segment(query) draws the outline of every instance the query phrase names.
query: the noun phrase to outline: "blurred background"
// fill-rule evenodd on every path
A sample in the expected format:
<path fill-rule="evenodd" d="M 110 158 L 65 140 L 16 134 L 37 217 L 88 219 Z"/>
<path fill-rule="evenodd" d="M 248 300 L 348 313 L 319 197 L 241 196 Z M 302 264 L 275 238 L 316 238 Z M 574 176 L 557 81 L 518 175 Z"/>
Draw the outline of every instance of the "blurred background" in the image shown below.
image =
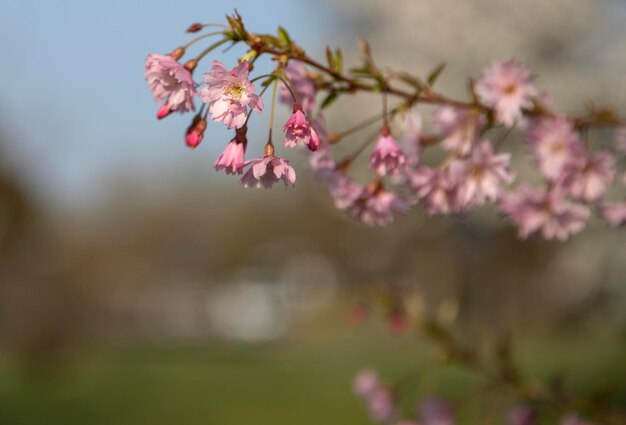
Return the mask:
<path fill-rule="evenodd" d="M 489 209 L 464 219 L 428 218 L 417 210 L 384 229 L 370 229 L 345 217 L 333 208 L 324 185 L 307 176 L 305 158 L 297 152 L 287 154 L 297 167 L 298 183 L 296 189 L 244 190 L 236 179 L 216 174 L 210 166 L 232 135 L 219 125 L 210 125 L 202 145 L 192 152 L 182 143 L 188 117 L 173 116 L 157 123 L 156 107 L 143 79 L 143 62 L 148 52 L 168 52 L 190 38 L 184 31 L 192 22 L 220 22 L 236 7 L 252 32 L 273 32 L 280 24 L 313 56 L 323 58 L 326 43 L 344 49 L 347 62 L 356 63 L 356 37 L 368 38 L 378 62 L 424 75 L 443 60 L 449 65 L 438 87 L 451 95 L 464 96 L 467 76 L 476 76 L 489 61 L 515 56 L 539 75 L 538 86 L 553 93 L 557 107 L 572 112 L 594 100 L 626 112 L 626 2 L 619 0 L 463 0 L 236 1 L 122 2 L 4 0 L 0 4 L 0 284 L 0 424 L 237 424 L 243 421 L 264 424 L 367 423 L 366 415 L 350 392 L 352 375 L 362 367 L 376 367 L 391 381 L 415 369 L 423 378 L 414 394 L 438 393 L 460 402 L 476 378 L 452 367 L 434 367 L 432 346 L 410 335 L 390 335 L 383 321 L 374 319 L 354 328 L 346 313 L 382 288 L 398 288 L 417 296 L 426 311 L 435 312 L 442 305 L 458 304 L 456 320 L 467 336 L 488 342 L 501 333 L 513 333 L 520 363 L 532 374 L 546 379 L 555 371 L 566 373 L 573 388 L 590 391 L 606 384 L 618 390 L 614 401 L 626 407 L 626 235 L 593 220 L 585 231 L 567 243 L 523 242 Z M 325 114 L 330 128 L 340 130 L 377 110 L 377 104 L 346 98 Z M 475 414 L 507 405 L 503 397 L 461 404 L 461 423 L 474 423 Z M 265 115 L 255 118 L 249 131 L 252 155 L 261 151 L 267 124 Z M 218 58 L 228 65 L 244 52 L 236 48 Z M 495 412 L 488 423 L 503 423 Z"/>

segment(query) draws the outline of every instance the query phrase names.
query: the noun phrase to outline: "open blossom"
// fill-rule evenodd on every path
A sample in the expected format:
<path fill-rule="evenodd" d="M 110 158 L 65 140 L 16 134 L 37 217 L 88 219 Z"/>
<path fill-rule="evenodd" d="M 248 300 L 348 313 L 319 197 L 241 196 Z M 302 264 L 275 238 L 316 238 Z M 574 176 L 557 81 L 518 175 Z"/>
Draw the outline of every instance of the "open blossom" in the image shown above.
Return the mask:
<path fill-rule="evenodd" d="M 569 169 L 577 166 L 584 152 L 584 149 L 579 140 L 578 134 L 574 129 L 571 123 L 563 117 L 557 117 L 555 118 L 543 118 L 532 124 L 528 132 L 528 139 L 531 152 L 537 166 L 544 177 L 551 181 L 560 180 Z"/>
<path fill-rule="evenodd" d="M 387 422 L 393 419 L 397 413 L 397 407 L 390 389 L 379 385 L 366 399 L 366 405 L 371 419 L 375 422 Z"/>
<path fill-rule="evenodd" d="M 319 143 L 319 148 L 315 151 L 310 153 L 308 162 L 315 178 L 327 180 L 331 179 L 336 173 L 337 164 L 335 162 L 331 154 L 329 138 L 326 129 L 323 115 L 318 114 L 314 120 L 313 123 L 317 132 Z"/>
<path fill-rule="evenodd" d="M 305 67 L 301 62 L 295 61 L 290 61 L 284 69 L 288 79 L 298 99 L 297 99 L 307 113 L 311 113 L 315 106 L 317 89 L 314 82 L 307 76 Z M 293 106 L 294 100 L 289 90 L 282 81 L 280 84 L 280 90 L 279 99 L 282 103 Z"/>
<path fill-rule="evenodd" d="M 442 170 L 425 167 L 420 167 L 408 176 L 409 178 L 408 183 L 410 187 L 425 206 L 429 215 L 441 214 L 460 213 L 463 209 L 460 200 L 458 185 L 446 170 Z"/>
<path fill-rule="evenodd" d="M 402 130 L 400 138 L 400 142 L 403 147 L 406 154 L 412 163 L 416 164 L 419 163 L 421 155 L 421 146 L 423 135 L 423 123 L 421 115 L 416 109 L 412 109 L 406 113 L 402 125 Z"/>
<path fill-rule="evenodd" d="M 422 421 L 423 425 L 455 425 L 455 416 L 451 405 L 443 399 L 433 397 L 425 400 L 419 407 L 419 415 Z"/>
<path fill-rule="evenodd" d="M 477 138 L 479 132 L 485 123 L 485 119 L 483 115 L 477 111 L 470 111 L 449 106 L 441 106 L 435 110 L 433 117 L 433 122 L 435 126 L 444 136 L 442 140 L 442 146 L 447 150 L 456 152 L 462 155 L 466 155 L 471 149 Z"/>
<path fill-rule="evenodd" d="M 409 208 L 409 203 L 394 193 L 385 190 L 377 184 L 369 186 L 362 190 L 359 196 L 347 209 L 348 214 L 365 224 L 372 226 L 383 226 L 392 222 L 395 214 L 405 214 Z"/>
<path fill-rule="evenodd" d="M 596 153 L 588 155 L 582 163 L 580 168 L 572 173 L 569 179 L 569 185 L 570 195 L 575 198 L 590 202 L 599 200 L 605 193 L 608 187 L 615 177 L 615 168 L 614 170 L 615 161 L 614 157 L 607 151 L 600 151 Z"/>
<path fill-rule="evenodd" d="M 368 396 L 374 392 L 381 384 L 381 382 L 376 372 L 371 370 L 361 370 L 356 376 L 353 383 L 353 390 L 356 395 L 360 397 L 364 398 Z"/>
<path fill-rule="evenodd" d="M 611 227 L 618 227 L 626 225 L 626 201 L 622 201 L 620 202 L 610 203 L 606 203 L 600 206 L 599 211 L 601 218 L 605 220 Z"/>
<path fill-rule="evenodd" d="M 248 61 L 243 61 L 229 72 L 220 61 L 213 61 L 211 71 L 204 74 L 206 86 L 201 91 L 203 101 L 208 104 L 212 120 L 226 124 L 229 129 L 242 127 L 246 121 L 248 108 L 257 112 L 261 112 L 263 105 L 261 98 L 255 94 L 255 85 L 248 80 L 249 66 Z"/>
<path fill-rule="evenodd" d="M 285 132 L 285 147 L 295 147 L 298 142 L 300 142 L 307 146 L 309 150 L 316 151 L 319 146 L 319 139 L 318 135 L 299 105 L 295 105 L 293 113 L 285 124 L 283 128 Z"/>
<path fill-rule="evenodd" d="M 458 182 L 459 200 L 463 205 L 482 204 L 487 200 L 492 202 L 497 200 L 501 191 L 501 183 L 510 184 L 514 178 L 514 174 L 509 167 L 511 155 L 508 153 L 494 154 L 492 142 L 485 141 L 473 148 L 469 157 L 465 159 L 457 159 L 450 162 L 449 171 L 452 180 Z"/>
<path fill-rule="evenodd" d="M 396 140 L 390 133 L 388 126 L 386 124 L 381 132 L 381 135 L 370 158 L 370 169 L 376 171 L 380 176 L 391 175 L 397 175 L 409 165 L 409 160 Z"/>
<path fill-rule="evenodd" d="M 230 141 L 224 150 L 217 159 L 213 165 L 215 170 L 223 172 L 227 174 L 241 174 L 245 165 L 244 156 L 247 144 L 246 131 L 247 133 L 247 127 L 245 126 L 237 130 L 235 137 Z"/>
<path fill-rule="evenodd" d="M 506 417 L 508 425 L 538 425 L 538 421 L 537 412 L 533 409 L 527 405 L 523 404 L 518 404 L 511 407 L 507 412 Z"/>
<path fill-rule="evenodd" d="M 502 198 L 501 205 L 502 210 L 519 229 L 519 234 L 523 238 L 539 233 L 545 239 L 557 239 L 563 241 L 581 230 L 589 217 L 589 210 L 584 206 L 572 203 L 565 199 L 563 188 L 556 186 L 546 191 L 534 189 L 523 186 L 515 192 L 508 194 Z"/>
<path fill-rule="evenodd" d="M 509 60 L 504 62 L 494 62 L 484 71 L 482 77 L 476 82 L 476 92 L 483 103 L 495 109 L 497 122 L 509 127 L 513 126 L 522 116 L 522 109 L 533 107 L 532 99 L 538 94 L 532 83 L 533 78 L 527 68 L 522 64 L 514 60 Z"/>
<path fill-rule="evenodd" d="M 286 187 L 290 184 L 295 186 L 296 178 L 296 174 L 294 170 L 289 164 L 288 160 L 275 156 L 272 154 L 246 162 L 245 166 L 251 165 L 249 169 L 242 177 L 241 182 L 245 187 L 270 188 L 276 183 L 282 180 Z"/>
<path fill-rule="evenodd" d="M 173 112 L 178 112 L 183 113 L 194 109 L 193 98 L 197 95 L 196 88 L 196 84 L 193 79 L 190 72 L 170 55 L 149 54 L 145 62 L 145 77 L 147 81 L 151 92 L 157 102 L 166 101 L 159 111 L 158 117 L 162 118 Z"/>
<path fill-rule="evenodd" d="M 364 189 L 363 187 L 344 175 L 340 172 L 336 172 L 331 178 L 328 185 L 329 193 L 333 201 L 336 208 L 340 210 L 345 210 L 355 203 L 356 201 L 361 195 Z"/>
<path fill-rule="evenodd" d="M 568 413 L 560 418 L 559 423 L 559 425 L 592 425 L 594 424 L 586 420 L 581 417 L 576 413 Z"/>

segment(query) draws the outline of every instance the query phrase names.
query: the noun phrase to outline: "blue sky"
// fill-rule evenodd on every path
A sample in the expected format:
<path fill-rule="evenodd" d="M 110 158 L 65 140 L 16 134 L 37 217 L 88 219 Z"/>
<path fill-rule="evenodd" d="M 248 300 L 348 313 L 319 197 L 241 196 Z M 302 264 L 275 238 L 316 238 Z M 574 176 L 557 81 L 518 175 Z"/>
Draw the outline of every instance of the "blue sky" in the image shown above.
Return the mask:
<path fill-rule="evenodd" d="M 251 29 L 263 32 L 273 31 L 280 24 L 288 28 L 292 36 L 313 53 L 322 52 L 318 36 L 321 28 L 326 34 L 331 27 L 323 2 L 266 0 L 214 1 L 205 0 L 133 2 L 117 0 L 102 2 L 64 0 L 52 2 L 22 0 L 18 2 L 4 2 L 0 16 L 0 47 L 4 55 L 0 65 L 0 132 L 7 141 L 0 151 L 11 170 L 25 179 L 43 198 L 59 205 L 87 202 L 97 198 L 115 174 L 147 176 L 189 167 L 208 167 L 231 134 L 217 126 L 212 126 L 203 145 L 192 153 L 183 146 L 182 138 L 189 117 L 172 116 L 158 123 L 154 117 L 157 106 L 147 90 L 143 75 L 143 61 L 149 52 L 167 52 L 190 38 L 184 31 L 191 22 L 224 22 L 224 15 L 237 8 Z M 225 63 L 234 62 L 241 50 L 234 50 L 220 57 Z"/>

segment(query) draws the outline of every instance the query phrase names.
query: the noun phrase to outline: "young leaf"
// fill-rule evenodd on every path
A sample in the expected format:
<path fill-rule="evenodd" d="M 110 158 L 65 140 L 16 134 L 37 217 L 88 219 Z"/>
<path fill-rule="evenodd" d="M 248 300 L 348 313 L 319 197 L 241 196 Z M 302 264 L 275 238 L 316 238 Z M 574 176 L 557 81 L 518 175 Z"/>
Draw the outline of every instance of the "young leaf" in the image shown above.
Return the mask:
<path fill-rule="evenodd" d="M 341 50 L 337 48 L 335 55 L 333 64 L 333 68 L 338 72 L 343 72 L 343 55 Z"/>
<path fill-rule="evenodd" d="M 441 64 L 431 71 L 427 78 L 427 83 L 428 81 L 429 86 L 433 86 L 445 68 L 447 64 L 443 63 Z"/>
<path fill-rule="evenodd" d="M 321 104 L 321 109 L 324 109 L 331 105 L 338 97 L 338 96 L 337 92 L 333 91 L 331 91 Z"/>
<path fill-rule="evenodd" d="M 283 46 L 287 47 L 291 45 L 291 39 L 287 31 L 281 26 L 279 26 L 278 29 L 278 37 L 280 41 Z"/>

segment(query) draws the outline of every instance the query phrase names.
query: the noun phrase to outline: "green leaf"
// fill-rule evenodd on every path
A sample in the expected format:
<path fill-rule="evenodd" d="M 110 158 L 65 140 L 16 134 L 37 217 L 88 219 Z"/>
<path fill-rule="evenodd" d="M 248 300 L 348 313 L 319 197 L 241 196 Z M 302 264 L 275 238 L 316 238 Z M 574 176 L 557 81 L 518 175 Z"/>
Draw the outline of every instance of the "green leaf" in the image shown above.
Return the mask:
<path fill-rule="evenodd" d="M 262 87 L 266 87 L 273 83 L 278 77 L 277 76 L 273 74 L 263 81 L 261 84 Z"/>
<path fill-rule="evenodd" d="M 446 67 L 446 63 L 442 63 L 430 72 L 427 78 L 427 83 L 428 81 L 429 86 L 433 86 L 445 68 Z"/>
<path fill-rule="evenodd" d="M 321 109 L 324 109 L 331 105 L 338 97 L 338 93 L 334 91 L 331 91 L 323 101 L 321 104 Z"/>
<path fill-rule="evenodd" d="M 291 45 L 291 39 L 287 31 L 281 26 L 279 26 L 278 29 L 278 38 L 283 46 L 287 47 Z"/>
<path fill-rule="evenodd" d="M 353 74 L 359 76 L 367 76 L 372 77 L 370 69 L 366 68 L 351 68 L 350 71 Z"/>
<path fill-rule="evenodd" d="M 418 78 L 407 73 L 401 73 L 397 75 L 398 80 L 399 79 L 405 83 L 415 88 L 419 92 L 423 91 L 425 88 L 425 84 Z"/>
<path fill-rule="evenodd" d="M 333 64 L 333 68 L 338 72 L 343 72 L 343 55 L 341 50 L 337 48 L 334 58 Z"/>

